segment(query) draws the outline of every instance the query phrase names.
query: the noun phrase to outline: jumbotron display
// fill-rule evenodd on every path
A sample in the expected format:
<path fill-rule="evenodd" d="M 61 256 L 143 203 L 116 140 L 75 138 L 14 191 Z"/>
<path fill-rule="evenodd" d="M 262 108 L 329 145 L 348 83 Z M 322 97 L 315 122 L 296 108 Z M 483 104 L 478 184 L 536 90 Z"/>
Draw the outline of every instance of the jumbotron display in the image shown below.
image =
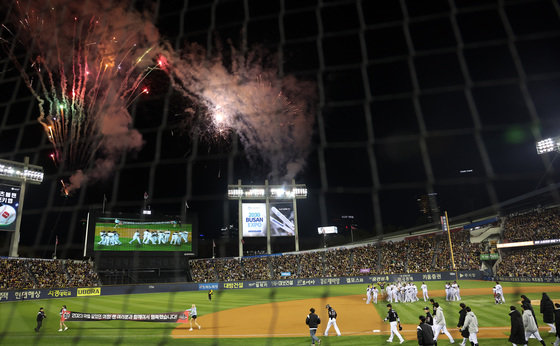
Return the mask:
<path fill-rule="evenodd" d="M 174 220 L 149 221 L 134 219 L 108 218 L 100 218 L 95 221 L 94 251 L 170 251 L 193 252 L 192 235 L 192 224 L 184 224 Z"/>

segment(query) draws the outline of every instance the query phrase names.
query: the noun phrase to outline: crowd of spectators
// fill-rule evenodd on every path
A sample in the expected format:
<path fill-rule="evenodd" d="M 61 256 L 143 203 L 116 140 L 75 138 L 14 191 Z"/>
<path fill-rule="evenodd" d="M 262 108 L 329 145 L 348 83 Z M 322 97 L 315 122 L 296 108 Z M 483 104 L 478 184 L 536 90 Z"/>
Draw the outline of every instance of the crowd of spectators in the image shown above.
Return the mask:
<path fill-rule="evenodd" d="M 387 242 L 349 247 L 345 247 L 304 253 L 256 257 L 245 257 L 241 260 L 235 258 L 214 260 L 216 267 L 208 265 L 207 260 L 191 260 L 191 266 L 194 281 L 201 282 L 207 282 L 210 277 L 218 277 L 220 281 L 282 279 L 349 276 L 427 272 L 451 270 L 449 244 L 446 235 L 429 235 L 410 238 L 396 242 Z M 455 262 L 458 270 L 473 270 L 480 269 L 480 244 L 470 244 L 468 231 L 460 231 L 452 233 L 452 240 L 454 244 Z M 209 274 L 208 271 L 214 271 L 216 275 Z M 282 273 L 289 273 L 289 275 L 282 276 Z"/>
<path fill-rule="evenodd" d="M 558 239 L 560 231 L 560 207 L 552 207 L 554 208 L 542 209 L 540 208 L 526 213 L 509 216 L 505 221 L 503 227 L 503 239 L 507 242 L 514 242 L 530 240 L 537 240 Z"/>
<path fill-rule="evenodd" d="M 272 279 L 282 279 L 282 273 L 288 273 L 296 275 L 298 271 L 299 257 L 295 255 L 288 254 L 283 256 L 274 256 L 270 258 L 271 266 L 272 266 L 273 274 Z"/>
<path fill-rule="evenodd" d="M 482 245 L 479 243 L 475 244 L 470 242 L 470 235 L 468 230 L 458 230 L 460 231 L 451 232 L 451 238 L 453 246 L 454 261 L 456 270 L 479 270 L 481 265 L 480 256 Z M 440 245 L 436 250 L 435 264 L 434 269 L 437 271 L 443 271 L 452 270 L 451 257 L 449 242 L 447 236 L 443 234 L 442 239 L 439 239 L 435 242 Z"/>
<path fill-rule="evenodd" d="M 98 286 L 100 282 L 99 278 L 93 267 L 93 263 L 86 261 L 58 260 L 26 259 L 7 259 L 0 259 L 0 289 L 30 289 L 53 288 L 76 287 Z"/>
<path fill-rule="evenodd" d="M 221 273 L 225 271 L 227 275 L 218 275 L 220 279 L 227 281 L 232 280 L 282 279 L 349 276 L 388 274 L 436 272 L 453 270 L 449 240 L 447 234 L 441 233 L 412 237 L 399 241 L 393 241 L 294 254 L 246 259 L 241 260 L 241 268 L 225 264 L 237 260 L 227 259 L 217 272 Z M 510 249 L 501 252 L 501 259 L 495 269 L 498 276 L 531 277 L 560 276 L 560 246 L 549 247 Z M 540 208 L 527 212 L 508 216 L 503 222 L 502 240 L 508 242 L 516 241 L 558 239 L 560 232 L 560 207 L 544 209 Z M 490 248 L 489 243 L 471 243 L 469 230 L 458 229 L 450 231 L 453 250 L 453 257 L 456 270 L 480 270 L 482 265 L 480 257 L 481 253 L 495 252 L 495 247 Z M 209 276 L 197 272 L 201 267 L 200 263 L 192 266 L 195 281 Z M 283 277 L 282 273 L 291 273 Z M 237 273 L 243 273 L 240 277 Z"/>
<path fill-rule="evenodd" d="M 242 264 L 244 275 L 244 280 L 255 280 L 270 279 L 271 271 L 268 257 L 250 257 L 248 258 L 243 258 Z"/>
<path fill-rule="evenodd" d="M 497 264 L 497 276 L 516 277 L 556 277 L 560 276 L 560 246 L 550 246 L 531 248 L 515 248 L 502 251 L 502 260 Z"/>

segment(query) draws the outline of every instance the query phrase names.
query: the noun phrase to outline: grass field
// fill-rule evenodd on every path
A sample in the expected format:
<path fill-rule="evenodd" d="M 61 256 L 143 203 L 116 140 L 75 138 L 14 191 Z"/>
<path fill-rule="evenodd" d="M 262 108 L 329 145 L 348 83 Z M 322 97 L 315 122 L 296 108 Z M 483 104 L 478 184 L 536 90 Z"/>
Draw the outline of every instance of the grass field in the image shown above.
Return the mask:
<path fill-rule="evenodd" d="M 178 324 L 117 321 L 83 322 L 67 322 L 70 330 L 58 332 L 59 311 L 62 304 L 66 304 L 71 311 L 110 313 L 151 313 L 181 311 L 195 303 L 200 317 L 210 313 L 254 305 L 305 299 L 322 298 L 361 294 L 365 292 L 365 285 L 341 285 L 333 286 L 230 290 L 217 291 L 212 302 L 208 301 L 206 291 L 171 293 L 160 293 L 116 296 L 83 297 L 0 303 L 0 345 L 173 345 L 177 344 L 202 345 L 279 345 L 310 344 L 309 334 L 304 322 L 309 306 L 302 306 L 300 311 L 293 311 L 294 319 L 301 319 L 301 337 L 251 338 L 220 338 L 174 339 L 171 334 Z M 524 287 L 537 286 L 548 286 L 544 284 L 515 284 L 503 283 L 503 287 L 514 287 L 516 294 L 506 294 L 507 305 L 494 305 L 491 293 L 492 282 L 468 281 L 460 281 L 461 288 L 487 288 L 488 294 L 481 295 L 463 296 L 463 301 L 473 309 L 477 316 L 481 327 L 508 327 L 510 323 L 508 313 L 510 304 L 518 306 L 519 295 L 524 293 Z M 343 336 L 323 338 L 323 345 L 386 345 L 387 335 L 345 336 L 343 328 Z M 419 315 L 426 304 L 422 300 L 415 303 L 393 304 L 404 324 L 416 324 Z M 446 315 L 448 328 L 454 327 L 458 319 L 459 302 L 447 302 L 442 298 L 436 298 L 443 308 Z M 34 332 L 36 314 L 40 306 L 45 308 L 47 317 L 39 334 Z M 482 339 L 480 345 L 508 345 L 504 329 L 504 339 Z M 541 329 L 541 334 L 548 345 L 556 338 Z M 445 285 L 441 282 L 428 282 L 430 290 L 440 289 Z M 384 318 L 386 311 L 385 303 L 380 302 L 376 307 L 380 315 Z M 541 293 L 525 293 L 531 300 L 540 300 Z M 550 292 L 549 296 L 555 300 L 560 300 L 560 292 Z M 535 303 L 539 325 L 543 326 L 542 317 Z M 416 340 L 408 339 L 404 345 L 416 345 Z M 449 344 L 444 336 L 439 344 Z M 529 345 L 538 345 L 537 340 L 530 340 Z M 339 315 L 339 321 L 345 317 Z"/>

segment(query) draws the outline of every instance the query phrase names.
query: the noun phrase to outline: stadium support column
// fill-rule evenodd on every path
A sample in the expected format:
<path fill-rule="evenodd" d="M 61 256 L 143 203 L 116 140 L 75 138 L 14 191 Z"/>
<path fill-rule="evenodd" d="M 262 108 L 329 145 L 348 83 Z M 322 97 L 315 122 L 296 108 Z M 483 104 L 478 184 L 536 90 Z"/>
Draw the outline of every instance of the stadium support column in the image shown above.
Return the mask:
<path fill-rule="evenodd" d="M 271 247 L 270 216 L 270 201 L 269 184 L 268 180 L 265 180 L 265 190 L 266 212 L 266 226 L 267 248 L 267 254 L 271 254 Z"/>
<path fill-rule="evenodd" d="M 243 228 L 242 203 L 242 199 L 243 198 L 239 197 L 238 202 L 238 238 L 239 258 L 243 257 L 243 232 L 244 234 Z M 241 179 L 239 179 L 238 182 L 238 188 L 241 189 Z"/>
<path fill-rule="evenodd" d="M 295 251 L 299 251 L 299 244 L 298 225 L 298 215 L 297 210 L 296 195 L 294 192 L 293 196 L 293 200 L 294 222 L 294 231 Z M 295 179 L 292 179 L 292 185 L 295 186 Z"/>
<path fill-rule="evenodd" d="M 19 247 L 20 233 L 20 228 L 23 209 L 24 199 L 26 188 L 26 179 L 24 178 L 21 183 L 20 197 L 18 210 L 16 218 L 16 224 L 14 233 L 12 234 L 10 246 L 9 257 L 19 257 L 18 251 Z M 29 163 L 29 157 L 26 156 L 24 159 L 24 170 L 27 170 Z"/>

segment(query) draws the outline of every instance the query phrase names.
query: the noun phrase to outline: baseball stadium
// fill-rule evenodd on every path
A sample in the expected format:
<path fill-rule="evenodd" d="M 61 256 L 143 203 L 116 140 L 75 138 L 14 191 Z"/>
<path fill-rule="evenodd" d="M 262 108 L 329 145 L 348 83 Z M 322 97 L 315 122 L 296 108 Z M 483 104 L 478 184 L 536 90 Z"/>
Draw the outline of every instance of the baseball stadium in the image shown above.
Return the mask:
<path fill-rule="evenodd" d="M 560 345 L 560 41 L 560 3 L 556 0 L 111 0 L 104 1 L 36 0 L 2 0 L 0 36 L 0 265 L 0 345 L 392 345 Z"/>

